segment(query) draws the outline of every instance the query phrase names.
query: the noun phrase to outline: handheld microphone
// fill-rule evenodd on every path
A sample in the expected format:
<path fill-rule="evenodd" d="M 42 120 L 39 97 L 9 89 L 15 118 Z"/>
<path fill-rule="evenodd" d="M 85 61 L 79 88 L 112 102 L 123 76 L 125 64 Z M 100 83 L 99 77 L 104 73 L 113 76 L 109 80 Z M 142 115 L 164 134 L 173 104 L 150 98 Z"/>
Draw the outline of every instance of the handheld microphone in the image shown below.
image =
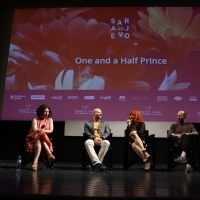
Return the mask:
<path fill-rule="evenodd" d="M 42 125 L 41 128 L 42 129 L 46 126 L 44 125 Z"/>
<path fill-rule="evenodd" d="M 127 120 L 127 125 L 130 126 L 130 121 L 131 121 L 129 117 Z"/>

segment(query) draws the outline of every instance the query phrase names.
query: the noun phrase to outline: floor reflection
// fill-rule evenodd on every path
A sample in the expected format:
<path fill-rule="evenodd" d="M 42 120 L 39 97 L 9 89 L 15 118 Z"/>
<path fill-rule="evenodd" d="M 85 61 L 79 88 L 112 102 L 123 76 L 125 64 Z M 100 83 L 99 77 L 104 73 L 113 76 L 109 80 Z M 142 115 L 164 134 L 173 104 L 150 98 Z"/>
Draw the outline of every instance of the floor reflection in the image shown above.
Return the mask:
<path fill-rule="evenodd" d="M 110 178 L 110 174 L 109 173 L 93 172 L 88 172 L 88 176 L 85 177 L 87 177 L 83 183 L 82 181 L 82 188 L 84 195 L 89 196 L 100 196 L 104 197 L 106 196 L 110 196 L 111 186 L 109 182 Z"/>
<path fill-rule="evenodd" d="M 195 198 L 200 197 L 199 189 L 200 179 L 200 175 L 199 170 L 189 174 L 185 174 L 183 170 L 174 170 L 173 172 L 159 171 L 143 172 L 142 168 L 138 168 L 130 169 L 126 171 L 122 170 L 112 170 L 114 171 L 107 170 L 103 172 L 95 172 L 83 171 L 78 169 L 74 170 L 60 169 L 49 170 L 49 169 L 44 168 L 35 172 L 27 169 L 25 170 L 17 171 L 14 169 L 0 169 L 0 181 L 1 185 L 0 190 L 0 194 L 16 194 L 20 195 L 33 194 L 33 195 L 37 194 L 49 196 L 76 197 L 93 197 L 126 198 L 176 198 L 180 197 L 187 198 Z"/>
<path fill-rule="evenodd" d="M 41 173 L 43 172 L 34 171 L 30 171 L 30 174 L 29 179 L 27 176 L 27 180 L 23 179 L 23 181 L 21 181 L 21 183 L 23 186 L 23 193 L 41 194 L 50 194 L 52 193 L 52 189 L 54 181 L 54 178 L 52 177 L 53 173 L 53 171 L 49 171 L 48 176 L 45 172 L 45 175 Z M 24 184 L 24 182 L 25 180 L 26 182 L 26 184 Z"/>

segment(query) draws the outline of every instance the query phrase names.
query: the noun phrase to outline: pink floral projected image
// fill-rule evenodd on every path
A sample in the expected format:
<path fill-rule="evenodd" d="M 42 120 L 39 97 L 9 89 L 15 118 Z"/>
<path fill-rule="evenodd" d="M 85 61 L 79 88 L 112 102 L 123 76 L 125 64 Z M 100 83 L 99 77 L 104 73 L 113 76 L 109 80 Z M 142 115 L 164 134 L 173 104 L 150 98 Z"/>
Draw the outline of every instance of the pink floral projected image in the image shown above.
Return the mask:
<path fill-rule="evenodd" d="M 140 109 L 149 110 L 149 106 L 163 113 L 157 121 L 170 119 L 170 113 L 157 102 L 161 100 L 168 103 L 172 98 L 171 105 L 177 108 L 177 104 L 181 105 L 198 102 L 198 86 L 200 82 L 198 75 L 200 63 L 200 8 L 186 7 L 77 7 L 75 8 L 47 8 L 25 9 L 16 9 L 14 14 L 5 85 L 4 105 L 7 98 L 21 91 L 30 95 L 35 93 L 44 95 L 50 99 L 54 98 L 52 92 L 64 101 L 64 94 L 68 94 L 67 98 L 78 99 L 77 104 L 73 100 L 74 106 L 70 115 L 62 118 L 77 118 L 74 113 L 78 106 L 92 106 L 79 99 L 85 97 L 85 92 L 99 100 L 109 100 L 113 103 L 115 98 L 118 106 L 119 101 L 128 101 L 127 110 L 133 105 Z M 196 116 L 200 116 L 198 108 L 191 105 Z M 32 106 L 36 103 L 32 101 L 25 103 L 21 107 L 31 104 Z M 147 115 L 148 120 L 154 120 L 157 115 L 153 116 Z M 99 91 L 101 95 L 97 97 L 95 91 Z M 182 100 L 174 102 L 174 98 Z"/>
<path fill-rule="evenodd" d="M 198 50 L 200 39 L 200 13 L 194 14 L 193 8 L 176 8 L 172 7 L 162 8 L 150 8 L 121 8 L 92 8 L 40 9 L 16 10 L 13 25 L 12 35 L 9 54 L 7 75 L 6 82 L 6 89 L 52 90 L 99 90 L 110 89 L 114 90 L 123 89 L 149 90 L 151 87 L 151 79 L 159 76 L 163 77 L 163 81 L 158 86 L 158 90 L 179 90 L 184 89 L 190 86 L 190 80 L 186 79 L 184 83 L 176 83 L 178 67 L 173 70 L 169 68 L 175 60 L 180 60 L 188 56 L 191 51 Z M 150 73 L 145 68 L 154 68 Z"/>

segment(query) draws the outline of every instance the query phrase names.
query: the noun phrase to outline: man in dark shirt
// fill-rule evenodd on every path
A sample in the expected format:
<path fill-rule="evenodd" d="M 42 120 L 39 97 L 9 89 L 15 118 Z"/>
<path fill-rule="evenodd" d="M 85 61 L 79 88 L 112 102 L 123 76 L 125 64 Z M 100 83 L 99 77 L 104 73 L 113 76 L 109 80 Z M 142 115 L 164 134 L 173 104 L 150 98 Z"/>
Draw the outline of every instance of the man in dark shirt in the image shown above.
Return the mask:
<path fill-rule="evenodd" d="M 191 151 L 191 135 L 197 135 L 198 133 L 194 126 L 190 123 L 186 123 L 185 120 L 187 115 L 185 111 L 182 110 L 178 112 L 177 115 L 178 122 L 171 125 L 170 129 L 167 136 L 172 135 L 175 137 L 177 146 L 182 150 L 181 155 L 176 158 L 175 161 L 175 162 L 180 163 L 186 163 L 186 167 L 185 172 L 190 173 L 192 169 L 191 166 L 190 149 Z"/>

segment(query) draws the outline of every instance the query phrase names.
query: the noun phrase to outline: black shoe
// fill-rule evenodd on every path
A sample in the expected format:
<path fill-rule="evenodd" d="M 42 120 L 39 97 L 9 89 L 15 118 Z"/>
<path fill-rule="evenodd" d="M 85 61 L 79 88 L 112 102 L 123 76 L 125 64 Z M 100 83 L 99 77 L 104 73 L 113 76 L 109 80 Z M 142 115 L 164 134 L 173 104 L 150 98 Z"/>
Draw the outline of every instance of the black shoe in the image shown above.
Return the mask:
<path fill-rule="evenodd" d="M 85 169 L 87 171 L 92 171 L 92 165 L 90 164 L 86 166 Z"/>
<path fill-rule="evenodd" d="M 106 166 L 102 164 L 103 171 L 104 170 L 108 169 L 107 168 Z"/>
<path fill-rule="evenodd" d="M 151 164 L 147 159 L 145 162 L 146 165 L 148 163 L 149 164 L 149 168 L 144 168 L 145 173 L 146 172 L 149 172 L 151 169 Z"/>
<path fill-rule="evenodd" d="M 190 166 L 186 166 L 185 173 L 189 173 L 192 172 L 192 167 Z"/>
<path fill-rule="evenodd" d="M 99 164 L 94 165 L 93 171 L 99 171 L 100 172 L 104 170 L 103 165 L 101 163 L 97 163 Z"/>
<path fill-rule="evenodd" d="M 150 155 L 147 159 L 147 161 L 151 164 L 149 165 L 153 165 L 153 160 L 151 156 Z"/>
<path fill-rule="evenodd" d="M 187 159 L 185 157 L 179 156 L 174 160 L 174 161 L 178 163 L 187 163 Z"/>

